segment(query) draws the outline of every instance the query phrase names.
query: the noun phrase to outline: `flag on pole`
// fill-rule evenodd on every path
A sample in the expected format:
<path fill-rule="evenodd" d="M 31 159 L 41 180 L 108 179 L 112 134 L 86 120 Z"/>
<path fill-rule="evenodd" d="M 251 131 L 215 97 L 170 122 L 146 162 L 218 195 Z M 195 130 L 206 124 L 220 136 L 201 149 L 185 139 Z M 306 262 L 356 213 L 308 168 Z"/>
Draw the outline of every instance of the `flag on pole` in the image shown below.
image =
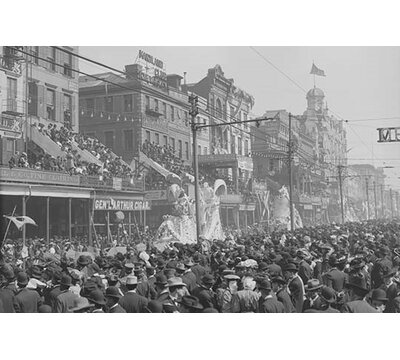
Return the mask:
<path fill-rule="evenodd" d="M 3 215 L 3 216 L 11 221 L 16 225 L 19 230 L 21 230 L 22 226 L 26 224 L 31 224 L 37 226 L 37 225 L 33 219 L 27 216 L 17 216 L 19 217 L 9 216 Z"/>
<path fill-rule="evenodd" d="M 310 72 L 310 74 L 321 76 L 326 76 L 324 70 L 320 69 L 313 63 L 312 68 Z"/>

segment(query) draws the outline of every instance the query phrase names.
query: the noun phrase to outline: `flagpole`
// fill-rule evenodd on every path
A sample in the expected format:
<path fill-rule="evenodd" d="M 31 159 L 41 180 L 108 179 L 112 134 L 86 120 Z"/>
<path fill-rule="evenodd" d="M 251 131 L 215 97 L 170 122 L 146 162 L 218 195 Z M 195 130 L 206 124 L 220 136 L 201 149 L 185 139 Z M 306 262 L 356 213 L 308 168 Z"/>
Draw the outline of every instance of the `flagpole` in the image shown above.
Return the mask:
<path fill-rule="evenodd" d="M 10 218 L 6 229 L 6 230 L 3 240 L 0 247 L 1 248 L 5 241 L 8 233 L 11 222 L 11 220 Z M 16 209 L 17 205 L 16 204 L 14 208 L 11 216 L 14 216 Z"/>

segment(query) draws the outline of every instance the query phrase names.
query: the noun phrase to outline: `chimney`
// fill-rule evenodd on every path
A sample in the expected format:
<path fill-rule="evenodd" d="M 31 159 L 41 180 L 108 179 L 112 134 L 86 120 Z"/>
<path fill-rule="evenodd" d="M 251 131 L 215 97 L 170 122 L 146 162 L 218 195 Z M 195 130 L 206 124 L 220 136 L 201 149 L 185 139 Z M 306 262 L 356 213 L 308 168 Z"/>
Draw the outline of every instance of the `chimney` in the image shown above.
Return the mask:
<path fill-rule="evenodd" d="M 178 90 L 181 90 L 181 81 L 183 78 L 183 77 L 177 74 L 169 74 L 171 75 L 167 75 L 167 83 L 169 87 L 174 88 Z"/>
<path fill-rule="evenodd" d="M 127 75 L 127 79 L 136 79 L 138 78 L 138 74 L 143 71 L 143 69 L 142 65 L 138 64 L 132 64 L 130 65 L 126 65 L 125 67 L 125 71 Z"/>

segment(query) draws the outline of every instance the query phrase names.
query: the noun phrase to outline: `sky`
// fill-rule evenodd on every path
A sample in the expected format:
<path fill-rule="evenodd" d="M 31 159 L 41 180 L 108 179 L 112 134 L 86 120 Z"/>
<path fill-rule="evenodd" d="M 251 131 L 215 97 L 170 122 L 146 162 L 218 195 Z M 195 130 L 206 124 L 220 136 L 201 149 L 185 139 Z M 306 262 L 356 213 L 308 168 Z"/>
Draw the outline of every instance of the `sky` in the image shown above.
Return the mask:
<path fill-rule="evenodd" d="M 88 47 L 82 46 L 78 49 L 81 55 L 124 71 L 125 65 L 134 63 L 140 49 L 158 58 L 164 62 L 167 73 L 187 74 L 187 83 L 200 81 L 207 74 L 207 70 L 217 64 L 221 65 L 226 77 L 234 79 L 234 84 L 255 97 L 254 115 L 261 115 L 267 110 L 285 109 L 295 114 L 302 114 L 306 108 L 306 92 L 313 87 L 313 76 L 309 74 L 313 62 L 321 69 L 325 71 L 326 77 L 316 77 L 316 86 L 324 91 L 328 107 L 334 114 L 349 121 L 346 125 L 349 163 L 369 163 L 376 166 L 394 166 L 390 169 L 385 169 L 386 183 L 394 189 L 400 190 L 400 143 L 377 143 L 378 135 L 377 128 L 400 126 L 400 47 L 325 47 L 295 46 L 226 47 L 216 46 L 212 47 L 162 46 Z M 91 74 L 109 71 L 102 67 L 80 60 L 80 70 Z"/>

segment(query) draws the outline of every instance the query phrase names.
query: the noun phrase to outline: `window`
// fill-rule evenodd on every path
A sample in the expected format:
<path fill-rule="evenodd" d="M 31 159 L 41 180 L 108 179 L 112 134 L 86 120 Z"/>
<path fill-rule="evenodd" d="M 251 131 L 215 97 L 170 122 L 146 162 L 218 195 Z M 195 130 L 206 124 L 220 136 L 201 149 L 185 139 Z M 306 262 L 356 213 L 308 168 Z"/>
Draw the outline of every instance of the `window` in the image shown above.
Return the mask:
<path fill-rule="evenodd" d="M 207 155 L 208 153 L 208 148 L 206 147 L 204 147 L 204 155 Z"/>
<path fill-rule="evenodd" d="M 168 144 L 168 139 L 166 135 L 163 136 L 164 140 L 164 145 L 167 146 Z"/>
<path fill-rule="evenodd" d="M 64 120 L 64 124 L 67 128 L 71 128 L 72 124 L 72 98 L 70 95 L 64 94 L 63 99 L 63 110 Z"/>
<path fill-rule="evenodd" d="M 146 105 L 146 110 L 149 110 L 150 108 L 150 97 L 148 96 L 145 97 Z"/>
<path fill-rule="evenodd" d="M 106 97 L 105 98 L 105 111 L 111 113 L 113 112 L 113 98 L 112 96 L 108 96 Z"/>
<path fill-rule="evenodd" d="M 178 143 L 178 147 L 179 155 L 178 153 L 179 158 L 182 158 L 182 149 L 183 151 L 182 146 L 182 140 L 179 140 Z"/>
<path fill-rule="evenodd" d="M 245 151 L 244 155 L 247 156 L 249 156 L 249 142 L 246 138 L 245 142 L 245 146 L 244 151 Z"/>
<path fill-rule="evenodd" d="M 171 116 L 171 120 L 174 121 L 175 120 L 174 107 L 172 106 L 170 106 Z"/>
<path fill-rule="evenodd" d="M 185 154 L 186 160 L 189 160 L 189 146 L 188 142 L 185 142 Z"/>
<path fill-rule="evenodd" d="M 63 67 L 62 72 L 65 76 L 72 77 L 72 54 L 69 54 L 63 51 L 60 52 L 61 61 L 60 62 Z"/>
<path fill-rule="evenodd" d="M 146 130 L 146 138 L 149 143 L 151 140 L 151 135 L 150 131 Z"/>
<path fill-rule="evenodd" d="M 202 146 L 198 145 L 198 151 L 197 155 L 201 155 L 201 147 Z"/>
<path fill-rule="evenodd" d="M 163 104 L 163 108 L 162 112 L 165 117 L 167 116 L 167 105 L 164 101 Z"/>
<path fill-rule="evenodd" d="M 235 110 L 236 109 L 232 106 L 230 106 L 230 116 L 231 120 L 234 120 Z"/>
<path fill-rule="evenodd" d="M 273 159 L 270 159 L 269 162 L 269 171 L 274 171 L 274 163 Z"/>
<path fill-rule="evenodd" d="M 124 147 L 125 151 L 132 151 L 133 149 L 133 130 L 124 130 Z"/>
<path fill-rule="evenodd" d="M 28 99 L 28 114 L 32 115 L 37 116 L 37 112 L 38 106 L 37 107 L 38 101 L 38 88 L 36 83 L 32 82 L 31 81 L 28 85 L 29 98 Z"/>
<path fill-rule="evenodd" d="M 238 137 L 238 155 L 243 155 L 242 152 L 243 148 L 242 150 L 242 138 L 240 137 Z"/>
<path fill-rule="evenodd" d="M 15 139 L 6 138 L 6 150 L 7 152 L 11 152 L 13 155 L 15 152 Z"/>
<path fill-rule="evenodd" d="M 39 47 L 37 46 L 32 46 L 30 50 L 30 51 L 32 55 L 30 61 L 36 64 L 38 64 L 39 60 L 38 58 L 39 54 Z"/>
<path fill-rule="evenodd" d="M 156 144 L 158 144 L 159 146 L 160 142 L 160 138 L 158 133 L 155 133 L 155 140 Z"/>
<path fill-rule="evenodd" d="M 174 138 L 170 138 L 170 145 L 172 148 L 175 153 L 175 139 Z"/>
<path fill-rule="evenodd" d="M 222 105 L 220 99 L 217 99 L 216 104 L 216 116 L 222 118 Z"/>
<path fill-rule="evenodd" d="M 17 110 L 17 80 L 13 78 L 8 77 L 7 80 L 7 110 L 16 112 Z"/>
<path fill-rule="evenodd" d="M 56 114 L 55 107 L 55 91 L 53 90 L 47 89 L 46 106 L 46 111 L 47 119 L 51 120 L 55 120 L 55 112 Z"/>
<path fill-rule="evenodd" d="M 114 132 L 112 131 L 106 131 L 105 134 L 105 143 L 106 147 L 107 147 L 111 149 L 114 147 Z"/>
<path fill-rule="evenodd" d="M 86 99 L 86 109 L 84 110 L 94 110 L 94 99 Z"/>
<path fill-rule="evenodd" d="M 132 112 L 132 95 L 124 95 L 124 112 Z"/>
<path fill-rule="evenodd" d="M 158 101 L 156 98 L 154 101 L 154 109 L 157 113 L 159 110 Z"/>
<path fill-rule="evenodd" d="M 52 62 L 47 62 L 49 70 L 55 71 L 56 53 L 56 49 L 52 47 L 48 47 L 48 51 L 47 60 L 51 61 Z"/>

